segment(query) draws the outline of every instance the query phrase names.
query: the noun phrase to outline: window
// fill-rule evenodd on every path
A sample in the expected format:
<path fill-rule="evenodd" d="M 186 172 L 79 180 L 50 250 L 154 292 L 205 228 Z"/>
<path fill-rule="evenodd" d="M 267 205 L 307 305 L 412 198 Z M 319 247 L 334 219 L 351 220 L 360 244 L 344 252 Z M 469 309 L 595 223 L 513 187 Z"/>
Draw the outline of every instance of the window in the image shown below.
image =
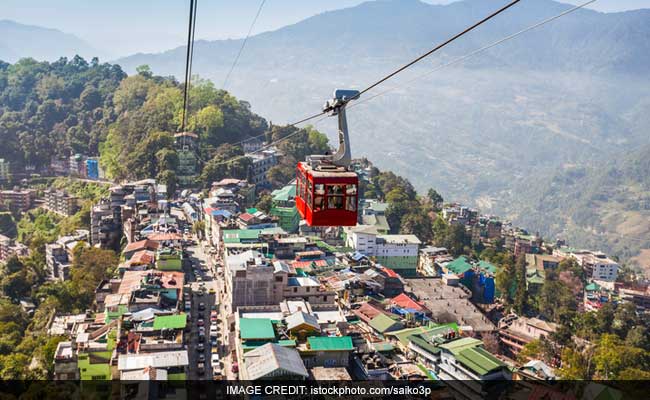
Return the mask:
<path fill-rule="evenodd" d="M 325 190 L 325 186 L 322 184 L 318 184 L 314 185 L 314 210 L 323 210 L 324 208 Z"/>
<path fill-rule="evenodd" d="M 307 198 L 306 196 L 307 203 L 310 208 L 313 208 L 312 201 L 312 183 L 311 181 L 307 181 Z"/>
<path fill-rule="evenodd" d="M 344 185 L 327 185 L 327 209 L 344 209 Z"/>

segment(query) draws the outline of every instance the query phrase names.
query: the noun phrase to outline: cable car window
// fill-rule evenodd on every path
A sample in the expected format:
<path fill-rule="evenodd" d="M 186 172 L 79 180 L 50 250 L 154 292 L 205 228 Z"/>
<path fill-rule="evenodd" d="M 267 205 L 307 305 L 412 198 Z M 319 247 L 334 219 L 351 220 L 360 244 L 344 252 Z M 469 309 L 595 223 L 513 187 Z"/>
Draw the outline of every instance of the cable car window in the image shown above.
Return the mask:
<path fill-rule="evenodd" d="M 327 209 L 344 209 L 344 185 L 327 185 Z"/>
<path fill-rule="evenodd" d="M 311 181 L 307 181 L 307 203 L 310 208 L 313 208 L 312 203 L 312 185 Z"/>
<path fill-rule="evenodd" d="M 351 211 L 356 211 L 357 207 L 357 200 L 356 196 L 347 196 L 346 199 L 346 210 Z"/>
<path fill-rule="evenodd" d="M 316 184 L 315 187 L 315 195 L 325 195 L 325 186 L 322 184 Z"/>
<path fill-rule="evenodd" d="M 355 185 L 347 185 L 346 190 L 346 195 L 351 196 L 356 196 L 357 192 L 357 186 Z"/>
<path fill-rule="evenodd" d="M 323 208 L 324 200 L 324 196 L 320 196 L 316 195 L 314 198 L 314 209 L 315 211 L 322 210 Z"/>

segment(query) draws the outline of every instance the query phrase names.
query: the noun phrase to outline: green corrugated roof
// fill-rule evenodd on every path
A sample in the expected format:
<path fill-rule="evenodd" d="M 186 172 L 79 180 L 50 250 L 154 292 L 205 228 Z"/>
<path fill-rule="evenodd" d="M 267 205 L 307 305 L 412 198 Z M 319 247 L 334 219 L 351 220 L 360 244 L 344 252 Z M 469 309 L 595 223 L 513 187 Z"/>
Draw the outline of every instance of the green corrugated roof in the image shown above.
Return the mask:
<path fill-rule="evenodd" d="M 454 274 L 461 275 L 468 271 L 468 270 L 472 269 L 472 265 L 469 262 L 469 258 L 465 256 L 461 256 L 456 259 L 448 264 L 446 268 L 454 273 Z"/>
<path fill-rule="evenodd" d="M 435 328 L 423 326 L 413 328 L 409 328 L 391 332 L 386 332 L 386 335 L 395 336 L 403 346 L 408 346 L 409 341 L 408 338 L 409 336 L 426 332 L 431 330 Z"/>
<path fill-rule="evenodd" d="M 258 239 L 261 231 L 261 229 L 243 229 L 239 230 L 223 230 L 223 239 L 224 243 L 239 243 L 243 240 L 253 240 Z"/>
<path fill-rule="evenodd" d="M 440 348 L 432 344 L 426 340 L 421 337 L 421 335 L 412 335 L 408 337 L 409 341 L 426 351 L 432 354 L 436 354 L 440 352 Z"/>
<path fill-rule="evenodd" d="M 449 342 L 440 345 L 441 348 L 448 350 L 453 354 L 456 355 L 462 351 L 469 348 L 473 348 L 482 345 L 482 341 L 474 338 L 469 337 L 465 337 Z"/>
<path fill-rule="evenodd" d="M 396 329 L 400 329 L 403 325 L 398 321 L 392 318 L 385 314 L 381 313 L 369 321 L 369 325 L 378 332 L 381 333 L 387 332 L 388 330 L 392 328 Z"/>
<path fill-rule="evenodd" d="M 394 346 L 389 342 L 381 342 L 373 343 L 372 345 L 376 352 L 389 352 L 394 350 Z"/>
<path fill-rule="evenodd" d="M 153 326 L 154 330 L 167 329 L 182 329 L 186 327 L 187 319 L 186 314 L 178 314 L 174 315 L 156 316 L 154 319 Z"/>
<path fill-rule="evenodd" d="M 455 354 L 456 360 L 460 362 L 471 370 L 480 375 L 484 375 L 495 370 L 506 366 L 506 365 L 484 349 L 480 347 L 474 347 L 472 348 L 467 348 L 461 351 L 457 354 Z"/>
<path fill-rule="evenodd" d="M 354 349 L 351 337 L 347 336 L 335 337 L 326 337 L 312 336 L 314 337 L 307 337 L 310 349 L 317 351 L 351 351 Z"/>
<path fill-rule="evenodd" d="M 275 334 L 271 320 L 266 318 L 240 318 L 240 334 L 242 340 L 259 339 L 275 339 Z"/>
<path fill-rule="evenodd" d="M 497 273 L 497 267 L 493 264 L 487 261 L 479 261 L 478 266 L 481 270 L 483 270 L 487 271 L 493 275 Z"/>
<path fill-rule="evenodd" d="M 593 282 L 589 284 L 585 287 L 586 292 L 587 291 L 597 291 L 601 289 L 600 285 L 594 282 Z"/>
<path fill-rule="evenodd" d="M 294 185 L 290 185 L 284 186 L 285 187 L 273 191 L 272 193 L 273 201 L 287 201 L 295 197 L 296 192 L 296 188 L 295 183 Z"/>

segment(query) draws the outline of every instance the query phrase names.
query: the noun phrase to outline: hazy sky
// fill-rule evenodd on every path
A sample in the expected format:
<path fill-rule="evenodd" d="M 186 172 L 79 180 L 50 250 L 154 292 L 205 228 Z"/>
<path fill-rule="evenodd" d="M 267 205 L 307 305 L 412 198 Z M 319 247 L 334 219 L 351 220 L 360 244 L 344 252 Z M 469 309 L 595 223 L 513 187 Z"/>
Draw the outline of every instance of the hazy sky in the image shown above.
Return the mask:
<path fill-rule="evenodd" d="M 10 19 L 21 23 L 54 28 L 77 35 L 97 48 L 109 53 L 114 57 L 123 56 L 138 52 L 155 52 L 162 51 L 184 44 L 189 0 L 2 0 L 0 19 Z M 196 37 L 200 39 L 215 39 L 244 37 L 261 0 L 199 0 Z M 276 29 L 322 12 L 357 5 L 365 0 L 267 0 L 253 33 Z M 590 7 L 605 12 L 611 12 L 650 7 L 650 0 L 599 0 Z M 429 3 L 446 4 L 455 0 L 424 0 Z M 563 0 L 576 5 L 585 0 Z"/>

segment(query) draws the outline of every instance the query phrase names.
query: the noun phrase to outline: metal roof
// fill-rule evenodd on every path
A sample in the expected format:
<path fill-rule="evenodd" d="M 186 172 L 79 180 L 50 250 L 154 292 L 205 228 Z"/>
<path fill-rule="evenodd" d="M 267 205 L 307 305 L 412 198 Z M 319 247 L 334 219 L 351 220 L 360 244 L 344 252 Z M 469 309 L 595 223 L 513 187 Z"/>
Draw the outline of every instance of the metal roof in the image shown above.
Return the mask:
<path fill-rule="evenodd" d="M 158 368 L 166 368 L 180 366 L 185 366 L 189 365 L 189 362 L 187 350 L 181 350 L 177 351 L 159 352 L 143 354 L 124 354 L 119 356 L 118 363 L 118 370 L 122 371 L 126 371 L 142 369 L 149 367 Z"/>
<path fill-rule="evenodd" d="M 307 338 L 309 346 L 311 350 L 320 351 L 351 351 L 354 349 L 351 337 L 347 336 L 334 337 L 324 336 L 320 337 L 316 336 Z"/>
<path fill-rule="evenodd" d="M 298 352 L 294 349 L 282 346 L 273 343 L 269 343 L 252 350 L 244 355 L 246 369 L 249 380 L 257 380 L 273 374 L 273 376 L 300 376 L 304 378 L 308 377 L 308 372 Z"/>
<path fill-rule="evenodd" d="M 240 335 L 242 340 L 257 339 L 275 339 L 275 334 L 271 320 L 266 318 L 255 319 L 251 318 L 240 318 L 239 322 L 240 330 Z"/>
<path fill-rule="evenodd" d="M 179 314 L 162 316 L 155 316 L 153 326 L 154 330 L 165 329 L 182 329 L 186 327 L 187 319 L 187 315 L 183 313 Z"/>

